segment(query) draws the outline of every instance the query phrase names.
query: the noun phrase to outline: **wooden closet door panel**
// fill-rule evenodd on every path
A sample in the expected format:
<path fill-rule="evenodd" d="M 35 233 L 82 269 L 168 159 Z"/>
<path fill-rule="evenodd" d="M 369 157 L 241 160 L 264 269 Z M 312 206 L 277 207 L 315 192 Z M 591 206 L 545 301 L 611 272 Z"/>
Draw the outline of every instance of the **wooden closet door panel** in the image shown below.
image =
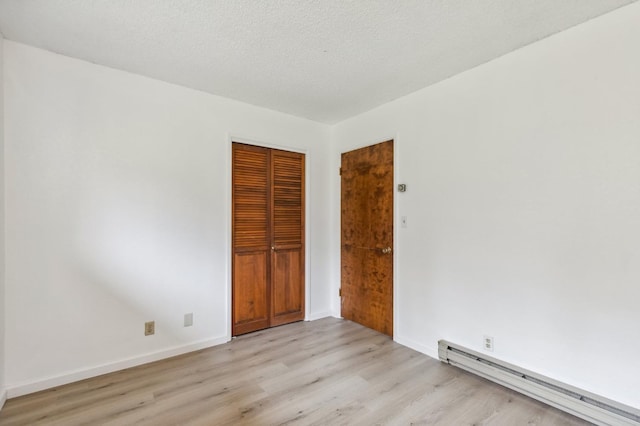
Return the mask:
<path fill-rule="evenodd" d="M 246 333 L 270 327 L 270 317 L 268 307 L 269 293 L 267 284 L 268 278 L 268 259 L 269 253 L 265 251 L 245 252 L 235 254 L 233 270 L 234 277 L 233 318 L 234 335 Z"/>
<path fill-rule="evenodd" d="M 276 247 L 301 247 L 304 241 L 304 154 L 283 151 L 273 150 L 271 162 L 273 189 L 273 240 Z"/>
<path fill-rule="evenodd" d="M 269 206 L 270 202 L 269 161 L 269 149 L 239 144 L 233 144 L 233 246 L 235 251 L 262 249 L 266 250 L 270 249 L 270 227 Z"/>
<path fill-rule="evenodd" d="M 305 167 L 304 154 L 272 150 L 271 155 L 272 207 L 272 239 L 273 243 L 272 258 L 272 287 L 271 321 L 272 325 L 278 325 L 304 319 L 305 294 L 304 271 L 304 227 L 305 207 L 304 203 Z"/>
<path fill-rule="evenodd" d="M 269 327 L 270 321 L 270 253 L 271 249 L 270 242 L 271 237 L 269 208 L 271 198 L 269 172 L 270 168 L 270 154 L 268 149 L 233 143 L 232 153 L 233 168 L 232 187 L 232 219 L 233 251 L 232 280 L 233 284 L 232 321 L 232 334 L 236 335 Z"/>
<path fill-rule="evenodd" d="M 302 266 L 301 249 L 290 249 L 288 250 L 278 250 L 272 255 L 273 261 L 272 267 L 273 273 L 273 284 L 272 288 L 273 300 L 273 305 L 272 310 L 273 314 L 272 325 L 278 325 L 299 320 L 304 319 L 304 286 Z"/>

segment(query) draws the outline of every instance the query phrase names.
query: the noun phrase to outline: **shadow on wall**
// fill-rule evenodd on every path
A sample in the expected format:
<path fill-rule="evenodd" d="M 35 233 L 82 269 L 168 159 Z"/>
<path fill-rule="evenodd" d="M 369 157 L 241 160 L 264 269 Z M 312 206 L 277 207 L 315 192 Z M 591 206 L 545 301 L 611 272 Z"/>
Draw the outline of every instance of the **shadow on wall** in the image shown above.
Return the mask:
<path fill-rule="evenodd" d="M 219 265 L 224 265 L 226 238 L 219 236 L 208 213 L 217 207 L 219 215 L 224 217 L 224 204 L 215 204 L 213 197 L 198 193 L 185 182 L 165 176 L 159 181 L 156 176 L 146 175 L 132 166 L 98 176 L 90 173 L 56 214 L 60 223 L 55 241 L 68 242 L 59 246 L 55 256 L 58 260 L 49 283 L 45 284 L 52 298 L 49 312 L 61 332 L 57 333 L 58 342 L 64 342 L 63 350 L 97 351 L 102 347 L 119 359 L 122 353 L 131 354 L 131 348 L 156 348 L 179 345 L 212 336 L 211 330 L 206 330 L 204 310 L 217 311 L 223 321 L 226 314 L 226 270 Z M 156 321 L 156 342 L 142 341 L 145 321 Z M 182 316 L 187 313 L 195 313 L 194 327 L 184 328 Z M 215 282 L 224 287 L 215 289 Z"/>

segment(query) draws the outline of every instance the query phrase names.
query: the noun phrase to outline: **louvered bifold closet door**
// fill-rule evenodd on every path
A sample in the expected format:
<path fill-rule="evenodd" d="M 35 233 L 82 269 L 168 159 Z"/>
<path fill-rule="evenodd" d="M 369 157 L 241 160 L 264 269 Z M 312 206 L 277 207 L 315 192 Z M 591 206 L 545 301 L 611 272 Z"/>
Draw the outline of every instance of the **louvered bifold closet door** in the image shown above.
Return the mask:
<path fill-rule="evenodd" d="M 232 151 L 233 163 L 232 192 L 233 204 L 232 221 L 233 259 L 232 271 L 233 277 L 232 300 L 232 335 L 238 335 L 269 327 L 270 323 L 270 306 L 271 302 L 270 285 L 271 235 L 269 210 L 271 202 L 269 171 L 270 149 L 234 143 Z"/>
<path fill-rule="evenodd" d="M 271 315 L 271 326 L 279 325 L 304 319 L 305 294 L 304 273 L 304 232 L 305 166 L 303 154 L 277 150 L 271 150 L 272 205 L 272 260 L 271 267 L 272 279 L 271 292 L 272 296 Z"/>
<path fill-rule="evenodd" d="M 233 143 L 232 221 L 232 256 L 232 335 L 237 335 L 304 319 L 305 297 L 304 267 L 305 239 L 304 207 L 305 191 L 305 158 L 303 154 Z"/>

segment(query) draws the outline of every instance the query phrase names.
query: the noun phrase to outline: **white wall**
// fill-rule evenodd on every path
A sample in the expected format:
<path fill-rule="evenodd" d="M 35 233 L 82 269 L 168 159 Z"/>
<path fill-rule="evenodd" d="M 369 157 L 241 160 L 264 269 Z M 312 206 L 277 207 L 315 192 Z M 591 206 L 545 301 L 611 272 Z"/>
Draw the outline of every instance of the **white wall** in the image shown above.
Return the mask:
<path fill-rule="evenodd" d="M 494 356 L 632 406 L 640 407 L 639 377 L 640 329 L 640 120 L 640 4 L 636 3 L 337 125 L 332 131 L 334 149 L 332 169 L 337 170 L 340 152 L 396 135 L 397 181 L 408 184 L 408 192 L 396 195 L 396 340 L 436 357 L 438 340 L 443 338 L 480 351 L 484 333 L 495 338 Z M 339 179 L 332 173 L 333 283 L 339 283 Z M 408 229 L 399 228 L 400 215 L 408 216 Z M 335 313 L 339 312 L 338 299 L 333 297 Z"/>
<path fill-rule="evenodd" d="M 310 295 L 309 318 L 329 315 L 328 268 L 329 185 L 325 178 L 329 162 L 328 128 L 324 125 L 92 64 L 6 41 L 4 50 L 6 89 L 6 285 L 7 310 L 6 339 L 7 382 L 10 396 L 174 353 L 225 341 L 230 337 L 229 311 L 230 135 L 306 152 L 308 170 Z M 143 322 L 156 320 L 156 335 L 144 337 Z M 182 328 L 183 314 L 194 313 L 194 327 Z"/>
<path fill-rule="evenodd" d="M 640 214 L 640 56 L 636 49 L 640 36 L 640 4 L 634 4 L 330 128 L 275 112 L 79 61 L 11 42 L 4 41 L 5 160 L 6 195 L 6 254 L 6 311 L 5 384 L 14 395 L 188 349 L 224 341 L 228 338 L 229 224 L 229 135 L 308 152 L 310 318 L 339 313 L 339 177 L 339 152 L 394 137 L 396 141 L 397 180 L 408 184 L 408 193 L 396 194 L 396 216 L 407 215 L 409 229 L 396 228 L 396 340 L 436 357 L 436 340 L 445 338 L 478 350 L 484 333 L 495 337 L 495 356 L 630 405 L 640 407 L 636 378 L 640 376 L 637 300 L 640 296 Z M 156 320 L 156 336 L 142 336 L 143 321 Z M 194 312 L 194 328 L 181 328 L 183 313 Z"/>
<path fill-rule="evenodd" d="M 4 249 L 5 233 L 5 223 L 4 219 L 5 205 L 4 173 L 5 169 L 4 162 L 4 105 L 3 52 L 4 39 L 0 33 L 0 407 L 1 409 L 6 399 L 5 376 L 5 253 Z"/>

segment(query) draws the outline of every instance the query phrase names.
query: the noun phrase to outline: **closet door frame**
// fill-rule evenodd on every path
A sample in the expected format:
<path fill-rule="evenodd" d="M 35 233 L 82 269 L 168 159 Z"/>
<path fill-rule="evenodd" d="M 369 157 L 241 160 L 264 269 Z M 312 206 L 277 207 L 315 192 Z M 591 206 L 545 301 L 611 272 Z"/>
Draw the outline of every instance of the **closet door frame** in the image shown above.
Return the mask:
<path fill-rule="evenodd" d="M 231 134 L 227 137 L 226 185 L 225 183 L 226 199 L 226 248 L 226 279 L 227 283 L 226 308 L 225 316 L 226 320 L 227 340 L 232 340 L 233 317 L 232 299 L 233 295 L 233 243 L 232 238 L 233 224 L 232 205 L 233 143 L 252 145 L 258 147 L 267 148 L 304 154 L 305 158 L 304 177 L 305 182 L 304 195 L 305 208 L 304 213 L 304 269 L 304 290 L 305 294 L 304 321 L 309 321 L 310 295 L 310 257 L 309 253 L 310 241 L 310 187 L 310 171 L 311 157 L 307 149 L 253 139 Z"/>

